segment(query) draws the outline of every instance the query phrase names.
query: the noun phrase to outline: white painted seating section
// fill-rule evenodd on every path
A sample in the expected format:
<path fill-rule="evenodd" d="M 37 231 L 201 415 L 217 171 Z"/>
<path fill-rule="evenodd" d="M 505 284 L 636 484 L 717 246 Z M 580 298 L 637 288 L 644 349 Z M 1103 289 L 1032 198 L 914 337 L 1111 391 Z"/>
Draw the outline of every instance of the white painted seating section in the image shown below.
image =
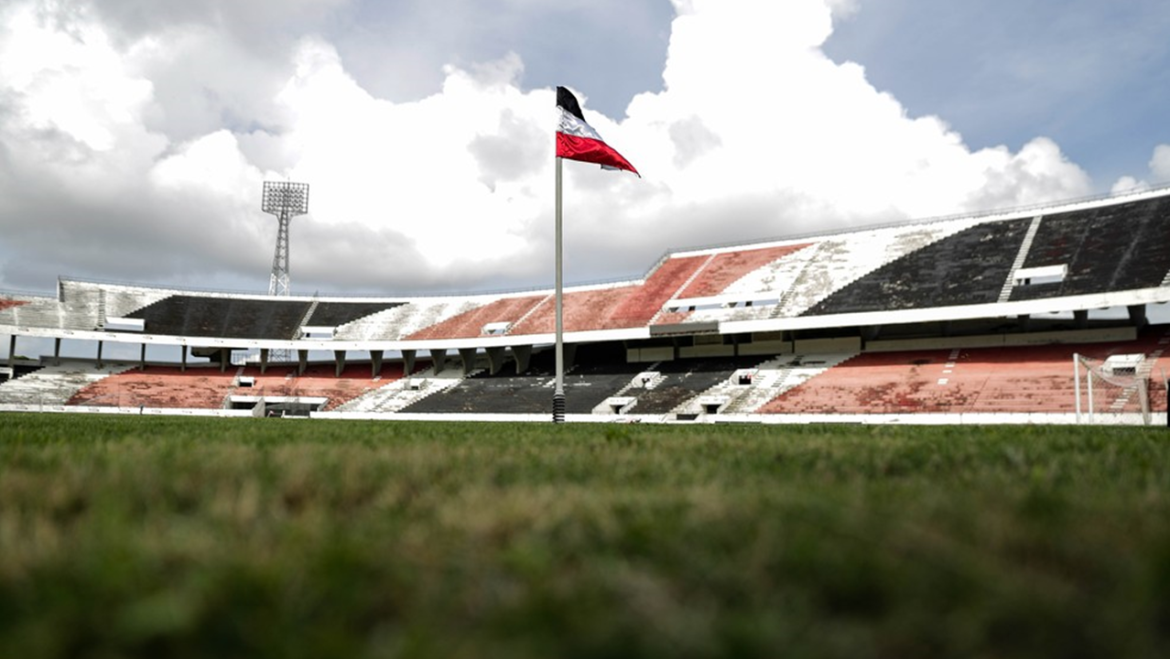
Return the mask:
<path fill-rule="evenodd" d="M 0 405 L 31 405 L 42 406 L 65 405 L 71 397 L 87 386 L 110 376 L 133 368 L 135 364 L 121 363 L 105 363 L 100 369 L 92 362 L 77 360 L 63 360 L 58 364 L 50 365 L 36 371 L 0 384 Z M 110 400 L 109 404 L 115 406 L 120 402 L 116 400 Z"/>
<path fill-rule="evenodd" d="M 480 307 L 489 300 L 453 297 L 421 299 L 341 325 L 337 328 L 333 338 L 339 341 L 389 341 L 404 340 L 419 331 L 453 317 Z"/>
<path fill-rule="evenodd" d="M 703 396 L 729 396 L 729 401 L 723 412 L 729 414 L 751 414 L 778 396 L 805 383 L 811 379 L 855 356 L 858 353 L 829 353 L 825 354 L 785 355 L 760 364 L 750 386 L 737 385 L 730 380 L 704 392 Z"/>
<path fill-rule="evenodd" d="M 460 369 L 447 369 L 435 375 L 432 368 L 401 379 L 388 385 L 370 391 L 340 406 L 337 411 L 349 413 L 394 413 L 429 396 L 457 385 L 465 377 Z"/>
<path fill-rule="evenodd" d="M 813 244 L 746 274 L 723 290 L 718 297 L 769 302 L 748 306 L 698 308 L 687 318 L 688 322 L 740 321 L 799 315 L 841 288 L 904 256 L 979 223 L 975 220 L 882 228 L 820 239 Z"/>

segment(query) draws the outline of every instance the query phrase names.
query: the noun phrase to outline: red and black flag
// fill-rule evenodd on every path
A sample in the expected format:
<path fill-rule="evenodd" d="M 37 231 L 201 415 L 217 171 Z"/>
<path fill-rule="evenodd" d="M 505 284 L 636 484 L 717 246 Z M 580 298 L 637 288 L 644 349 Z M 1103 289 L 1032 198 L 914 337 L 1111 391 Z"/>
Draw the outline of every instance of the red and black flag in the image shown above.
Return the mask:
<path fill-rule="evenodd" d="M 557 86 L 557 105 L 560 111 L 560 118 L 556 136 L 556 157 L 598 164 L 605 168 L 631 171 L 640 176 L 635 168 L 618 152 L 606 144 L 597 132 L 585 121 L 578 101 L 568 88 Z"/>

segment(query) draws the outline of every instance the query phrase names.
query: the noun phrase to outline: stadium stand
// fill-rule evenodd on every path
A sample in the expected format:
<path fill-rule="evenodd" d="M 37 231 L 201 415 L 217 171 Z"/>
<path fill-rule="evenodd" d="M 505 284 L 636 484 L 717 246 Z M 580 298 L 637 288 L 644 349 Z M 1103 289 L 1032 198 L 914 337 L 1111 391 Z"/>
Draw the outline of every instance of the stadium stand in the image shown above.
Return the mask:
<path fill-rule="evenodd" d="M 497 324 L 510 327 L 536 308 L 548 295 L 540 295 L 501 299 L 463 313 L 411 334 L 408 338 L 412 340 L 420 340 L 442 338 L 475 338 L 485 334 L 485 328 Z"/>
<path fill-rule="evenodd" d="M 48 365 L 34 371 L 0 383 L 0 401 L 8 405 L 43 406 L 61 406 L 67 404 L 70 399 L 80 391 L 111 376 L 129 369 L 133 365 L 122 363 L 107 363 L 100 367 L 87 360 L 58 360 L 58 363 Z M 117 399 L 110 399 L 110 405 L 117 405 Z"/>
<path fill-rule="evenodd" d="M 264 300 L 173 295 L 126 315 L 127 318 L 143 319 L 148 333 L 176 336 L 260 339 L 266 338 L 293 339 L 298 337 L 302 321 L 310 309 L 310 302 L 278 299 Z"/>
<path fill-rule="evenodd" d="M 65 401 L 69 406 L 122 407 L 139 407 L 173 409 L 224 409 L 236 377 L 235 373 L 223 373 L 219 368 L 201 367 L 183 368 L 151 365 L 143 369 L 125 369 L 116 376 L 95 381 L 77 391 Z"/>
<path fill-rule="evenodd" d="M 453 385 L 402 408 L 402 412 L 428 414 L 473 413 L 486 414 L 534 414 L 550 412 L 553 391 L 554 356 L 551 350 L 533 354 L 529 370 L 522 374 L 476 372 Z M 576 351 L 576 364 L 567 370 L 565 377 L 566 414 L 590 414 L 610 396 L 627 385 L 633 376 L 644 369 L 644 365 L 626 363 L 619 347 L 604 344 L 580 346 Z"/>
<path fill-rule="evenodd" d="M 721 383 L 729 381 L 737 370 L 756 366 L 760 360 L 754 357 L 690 360 L 678 360 L 649 365 L 645 371 L 658 375 L 640 386 L 634 383 L 616 395 L 634 399 L 627 411 L 631 413 L 663 415 L 672 413 L 697 414 L 704 410 L 685 405 L 708 392 Z"/>
<path fill-rule="evenodd" d="M 578 350 L 566 377 L 567 414 L 687 420 L 732 417 L 773 419 L 791 414 L 960 414 L 1066 413 L 1075 406 L 1070 371 L 1071 342 L 1092 359 L 1142 351 L 1146 375 L 1158 387 L 1165 360 L 1149 339 L 1145 326 L 1161 332 L 1170 300 L 1170 188 L 1014 212 L 920 221 L 769 242 L 668 253 L 640 280 L 565 288 L 565 342 Z M 56 296 L 0 294 L 0 334 L 7 337 L 8 358 L 0 366 L 0 405 L 27 405 L 33 398 L 78 406 L 121 407 L 135 400 L 164 409 L 240 410 L 264 397 L 339 414 L 547 414 L 551 408 L 553 291 L 421 297 L 366 298 L 270 297 L 59 279 Z M 55 359 L 65 341 L 89 342 L 64 354 L 95 354 L 92 366 L 28 358 L 26 346 L 52 345 Z M 142 360 L 127 372 L 103 363 L 103 347 L 113 342 L 119 359 L 140 347 Z M 155 359 L 179 354 L 183 365 L 146 365 L 149 347 Z M 259 351 L 260 366 L 230 366 Z M 1119 388 L 1117 409 L 1134 409 Z M 215 362 L 188 366 L 188 356 Z M 415 365 L 421 352 L 435 365 Z M 297 354 L 296 368 L 282 357 Z"/>
<path fill-rule="evenodd" d="M 1160 286 L 1170 269 L 1170 219 L 1170 198 L 1163 197 L 1107 207 L 1068 212 L 1043 217 L 1031 249 L 1024 264 L 1025 268 L 1066 267 L 1067 273 L 1060 280 L 1015 287 L 1011 294 L 1012 301 L 1155 287 Z"/>
<path fill-rule="evenodd" d="M 738 249 L 734 251 L 713 253 L 710 259 L 687 286 L 676 295 L 681 298 L 695 298 L 719 295 L 748 274 L 804 248 L 808 247 L 810 243 L 795 244 L 753 249 Z"/>
<path fill-rule="evenodd" d="M 917 250 L 886 265 L 835 292 L 806 311 L 806 315 L 817 315 L 995 303 L 1009 274 L 1021 242 L 1028 228 L 1029 220 L 988 222 L 969 228 Z"/>
<path fill-rule="evenodd" d="M 563 300 L 564 312 L 564 328 L 566 332 L 585 331 L 599 329 L 608 323 L 616 308 L 635 292 L 637 286 L 623 285 L 580 291 L 565 291 Z M 517 321 L 509 332 L 513 335 L 550 334 L 555 332 L 555 298 L 549 294 L 525 317 Z"/>
<path fill-rule="evenodd" d="M 828 353 L 813 355 L 793 355 L 777 357 L 761 364 L 755 368 L 748 386 L 739 386 L 733 390 L 737 395 L 732 397 L 723 413 L 732 414 L 745 414 L 756 413 L 762 407 L 785 392 L 795 389 L 812 379 L 853 356 L 853 353 Z M 727 384 L 706 393 L 713 395 L 718 395 L 727 389 Z"/>
<path fill-rule="evenodd" d="M 387 385 L 402 377 L 401 364 L 387 364 L 379 376 L 372 379 L 367 365 L 350 365 L 338 376 L 333 365 L 313 364 L 300 373 L 293 367 L 270 367 L 264 373 L 256 366 L 241 367 L 230 372 L 221 372 L 218 368 L 198 367 L 184 369 L 153 365 L 143 368 L 123 369 L 112 376 L 89 382 L 70 396 L 66 404 L 73 406 L 152 407 L 194 409 L 224 409 L 230 407 L 230 397 L 235 394 L 253 397 L 301 397 L 326 399 L 323 410 L 335 409 L 371 391 Z"/>
<path fill-rule="evenodd" d="M 416 299 L 394 307 L 385 311 L 369 315 L 337 327 L 334 338 L 339 341 L 388 341 L 403 340 L 414 334 L 460 314 L 471 311 L 487 303 L 481 299 L 451 298 Z"/>
<path fill-rule="evenodd" d="M 823 300 L 885 266 L 917 253 L 944 239 L 978 225 L 974 220 L 957 220 L 952 222 L 933 224 L 916 224 L 863 231 L 833 237 L 820 241 L 810 248 L 796 253 L 792 263 L 777 275 L 783 274 L 784 287 L 780 301 L 771 312 L 770 318 L 790 317 L 804 314 Z"/>
<path fill-rule="evenodd" d="M 402 306 L 404 302 L 357 302 L 335 301 L 320 301 L 316 305 L 305 325 L 321 327 L 336 327 L 356 322 L 360 319 L 390 310 Z"/>
<path fill-rule="evenodd" d="M 328 399 L 322 410 L 333 410 L 370 392 L 395 382 L 404 375 L 401 363 L 385 364 L 379 376 L 371 379 L 369 367 L 365 365 L 347 366 L 338 376 L 333 365 L 311 365 L 298 375 L 296 368 L 270 368 L 264 373 L 254 366 L 247 367 L 237 373 L 235 393 L 246 393 L 251 396 L 274 397 L 307 397 Z M 238 385 L 245 377 L 253 383 L 246 389 Z"/>
<path fill-rule="evenodd" d="M 339 407 L 337 411 L 361 414 L 385 414 L 396 413 L 428 396 L 436 394 L 460 383 L 464 377 L 462 371 L 445 370 L 436 374 L 431 367 L 418 365 L 415 372 L 386 386 L 371 390 L 361 396 L 346 403 Z"/>
<path fill-rule="evenodd" d="M 860 354 L 806 382 L 803 386 L 789 389 L 759 408 L 763 414 L 883 414 L 980 412 L 991 413 L 1073 412 L 1076 406 L 1072 356 L 1075 352 L 1102 360 L 1111 355 L 1140 352 L 1154 357 L 1147 368 L 1158 374 L 1170 366 L 1158 343 L 1166 337 L 1164 327 L 1144 333 L 1140 341 L 1083 345 L 1053 345 L 911 351 Z M 1165 400 L 1152 395 L 1153 408 L 1165 411 Z M 1137 412 L 1137 401 L 1129 401 L 1124 411 Z"/>

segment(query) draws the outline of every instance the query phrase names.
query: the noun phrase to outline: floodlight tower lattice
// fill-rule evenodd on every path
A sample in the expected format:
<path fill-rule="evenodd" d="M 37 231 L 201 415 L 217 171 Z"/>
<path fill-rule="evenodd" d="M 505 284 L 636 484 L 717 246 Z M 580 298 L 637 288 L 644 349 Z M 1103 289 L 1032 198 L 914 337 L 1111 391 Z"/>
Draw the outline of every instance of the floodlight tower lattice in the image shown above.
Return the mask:
<path fill-rule="evenodd" d="M 304 183 L 282 182 L 267 182 L 263 182 L 262 211 L 277 216 L 279 224 L 270 280 L 269 295 L 290 297 L 289 244 L 289 225 L 293 217 L 308 213 L 309 185 Z M 290 350 L 273 350 L 270 354 L 271 359 L 278 362 L 289 362 L 293 358 Z"/>
<path fill-rule="evenodd" d="M 267 182 L 263 182 L 262 211 L 277 216 L 279 224 L 268 294 L 276 296 L 290 296 L 289 246 L 289 225 L 293 217 L 308 213 L 309 185 L 305 183 L 281 182 Z"/>

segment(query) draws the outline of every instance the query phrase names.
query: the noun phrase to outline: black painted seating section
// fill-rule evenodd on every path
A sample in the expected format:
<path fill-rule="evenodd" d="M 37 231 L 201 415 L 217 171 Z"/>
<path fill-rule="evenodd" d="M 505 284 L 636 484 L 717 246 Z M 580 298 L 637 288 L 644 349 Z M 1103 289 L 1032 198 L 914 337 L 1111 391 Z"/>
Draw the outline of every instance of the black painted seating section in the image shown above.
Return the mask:
<path fill-rule="evenodd" d="M 167 298 L 131 313 L 128 317 L 144 319 L 146 334 L 200 337 L 287 340 L 298 338 L 301 321 L 309 310 L 311 303 L 306 301 L 239 299 L 175 295 Z"/>
<path fill-rule="evenodd" d="M 630 412 L 637 414 L 667 414 L 680 405 L 717 385 L 730 379 L 736 370 L 757 366 L 762 359 L 758 357 L 744 357 L 740 358 L 713 358 L 664 362 L 654 368 L 665 378 L 654 389 L 630 389 L 626 395 L 635 397 L 637 402 Z"/>
<path fill-rule="evenodd" d="M 319 302 L 306 325 L 318 327 L 336 327 L 353 322 L 359 319 L 403 305 L 403 303 L 346 302 Z"/>
<path fill-rule="evenodd" d="M 1015 286 L 1010 300 L 1027 300 L 1158 287 L 1170 270 L 1170 198 L 1163 197 L 1101 208 L 1069 212 L 1043 218 L 1024 264 L 1026 268 L 1067 265 L 1069 271 L 1062 281 Z"/>
<path fill-rule="evenodd" d="M 806 316 L 861 312 L 890 311 L 997 302 L 1031 221 L 1027 219 L 986 222 L 962 231 L 906 255 L 843 287 L 801 315 Z"/>
<path fill-rule="evenodd" d="M 551 349 L 533 355 L 527 372 L 517 375 L 510 363 L 495 375 L 483 373 L 465 379 L 453 387 L 426 397 L 402 409 L 406 413 L 549 414 L 551 418 L 555 376 L 555 358 Z M 564 378 L 566 414 L 587 414 L 627 384 L 635 375 L 647 368 L 648 364 L 626 364 L 620 345 L 614 346 L 580 346 L 576 356 L 576 365 L 569 369 Z"/>

